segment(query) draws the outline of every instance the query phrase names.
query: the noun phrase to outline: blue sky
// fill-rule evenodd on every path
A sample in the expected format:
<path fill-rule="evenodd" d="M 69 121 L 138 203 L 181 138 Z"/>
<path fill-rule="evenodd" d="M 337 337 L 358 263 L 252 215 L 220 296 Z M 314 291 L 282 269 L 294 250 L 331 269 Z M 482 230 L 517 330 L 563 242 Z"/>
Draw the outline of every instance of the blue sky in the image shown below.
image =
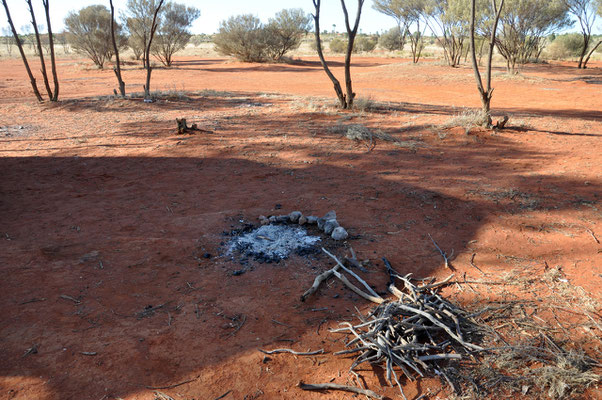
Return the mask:
<path fill-rule="evenodd" d="M 201 9 L 201 15 L 192 28 L 193 33 L 215 33 L 219 26 L 219 22 L 233 15 L 250 13 L 265 21 L 278 11 L 287 8 L 302 8 L 308 13 L 313 12 L 313 5 L 311 0 L 220 0 L 216 1 L 208 0 L 173 0 Z M 59 31 L 63 29 L 63 20 L 69 11 L 80 9 L 86 6 L 96 4 L 105 4 L 108 8 L 109 0 L 80 0 L 76 3 L 72 0 L 50 0 L 51 20 L 54 31 Z M 394 25 L 393 19 L 375 11 L 372 7 L 372 0 L 367 0 L 364 6 L 360 27 L 364 33 L 379 32 L 386 30 Z M 321 28 L 331 30 L 336 23 L 336 31 L 344 31 L 344 21 L 339 0 L 322 0 Z M 29 19 L 26 3 L 22 0 L 7 0 L 15 24 L 18 30 L 22 26 L 29 24 Z M 39 23 L 45 20 L 40 0 L 33 0 L 34 5 L 37 6 L 36 15 Z M 126 0 L 114 0 L 117 12 L 125 10 Z M 357 4 L 357 0 L 347 0 L 350 14 L 354 16 Z M 3 7 L 0 13 L 0 27 L 4 28 L 8 27 Z M 598 18 L 597 33 L 602 31 L 602 18 Z"/>
<path fill-rule="evenodd" d="M 192 28 L 193 33 L 215 33 L 219 26 L 219 22 L 233 15 L 244 14 L 252 14 L 265 21 L 279 11 L 286 8 L 302 8 L 308 13 L 313 12 L 312 0 L 221 0 L 217 1 L 207 0 L 174 0 L 178 2 L 193 6 L 201 10 L 201 15 Z M 69 11 L 78 9 L 95 4 L 105 4 L 108 8 L 109 0 L 80 0 L 76 3 L 72 0 L 50 0 L 51 19 L 53 30 L 59 31 L 64 27 L 62 22 Z M 360 27 L 364 33 L 375 32 L 387 29 L 394 25 L 394 20 L 373 10 L 371 0 L 367 0 L 364 6 Z M 322 0 L 321 23 L 322 29 L 332 30 L 332 25 L 336 24 L 338 31 L 344 31 L 344 21 L 339 0 Z M 16 28 L 29 24 L 28 10 L 24 0 L 7 0 Z M 33 0 L 34 5 L 39 2 L 36 12 L 38 23 L 44 18 L 40 0 Z M 357 0 L 347 0 L 350 14 L 355 15 Z M 126 0 L 113 0 L 118 12 L 125 9 Z M 8 26 L 3 8 L 0 12 L 0 26 L 4 28 Z"/>

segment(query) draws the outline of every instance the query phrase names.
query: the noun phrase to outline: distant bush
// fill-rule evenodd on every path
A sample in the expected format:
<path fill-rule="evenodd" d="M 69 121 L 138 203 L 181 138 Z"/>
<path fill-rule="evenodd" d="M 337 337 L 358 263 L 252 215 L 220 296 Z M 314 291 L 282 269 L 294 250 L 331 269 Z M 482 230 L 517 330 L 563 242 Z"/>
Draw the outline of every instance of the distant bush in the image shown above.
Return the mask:
<path fill-rule="evenodd" d="M 266 52 L 268 57 L 273 60 L 278 61 L 282 59 L 287 52 L 299 48 L 304 34 L 308 32 L 312 24 L 312 17 L 304 12 L 302 9 L 294 9 L 286 10 L 286 9 L 277 13 L 274 18 L 270 19 L 268 25 L 264 28 L 267 41 L 266 44 Z"/>
<path fill-rule="evenodd" d="M 235 57 L 242 61 L 249 62 L 258 62 L 265 60 L 265 33 L 261 20 L 250 14 L 245 15 L 233 16 L 226 20 L 221 22 L 218 33 L 213 38 L 216 50 L 223 55 L 230 55 Z"/>
<path fill-rule="evenodd" d="M 335 53 L 345 53 L 347 48 L 347 40 L 344 40 L 339 38 L 335 38 L 330 42 L 329 46 L 330 50 Z"/>
<path fill-rule="evenodd" d="M 546 54 L 549 59 L 559 60 L 577 57 L 580 55 L 583 48 L 583 36 L 577 33 L 569 33 L 571 34 L 557 35 L 554 39 L 546 48 Z"/>
<path fill-rule="evenodd" d="M 377 43 L 377 38 L 370 36 L 358 36 L 355 41 L 353 51 L 356 52 L 369 52 L 373 51 L 376 47 Z"/>
<path fill-rule="evenodd" d="M 298 48 L 304 35 L 311 26 L 311 17 L 304 13 L 302 9 L 292 9 L 279 12 L 265 27 L 259 19 L 250 14 L 231 17 L 227 20 L 220 23 L 219 31 L 214 37 L 214 43 L 217 51 L 225 55 L 231 55 L 242 61 L 251 62 L 280 61 L 288 51 Z"/>
<path fill-rule="evenodd" d="M 83 8 L 76 12 L 70 12 L 64 21 L 67 32 L 67 39 L 75 52 L 88 56 L 93 61 L 95 65 L 102 69 L 106 60 L 110 60 L 114 51 L 111 36 L 111 13 L 104 5 L 93 5 Z M 115 23 L 115 34 L 118 47 L 122 48 L 126 46 L 127 40 L 123 32 L 121 25 Z"/>
<path fill-rule="evenodd" d="M 405 38 L 397 27 L 393 27 L 383 34 L 381 35 L 378 43 L 380 47 L 386 50 L 391 51 L 402 51 L 405 44 Z"/>

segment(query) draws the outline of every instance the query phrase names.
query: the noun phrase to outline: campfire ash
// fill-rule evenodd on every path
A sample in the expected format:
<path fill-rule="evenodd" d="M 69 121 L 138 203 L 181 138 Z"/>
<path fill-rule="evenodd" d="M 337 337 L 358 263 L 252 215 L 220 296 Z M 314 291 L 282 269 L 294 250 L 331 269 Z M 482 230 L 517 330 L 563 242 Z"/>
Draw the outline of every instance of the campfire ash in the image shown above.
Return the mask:
<path fill-rule="evenodd" d="M 310 236 L 305 229 L 299 226 L 283 225 L 265 225 L 232 239 L 229 248 L 229 253 L 236 252 L 248 257 L 252 257 L 259 261 L 268 262 L 277 262 L 288 257 L 292 253 L 301 254 L 318 250 L 314 247 L 321 239 L 316 236 Z"/>

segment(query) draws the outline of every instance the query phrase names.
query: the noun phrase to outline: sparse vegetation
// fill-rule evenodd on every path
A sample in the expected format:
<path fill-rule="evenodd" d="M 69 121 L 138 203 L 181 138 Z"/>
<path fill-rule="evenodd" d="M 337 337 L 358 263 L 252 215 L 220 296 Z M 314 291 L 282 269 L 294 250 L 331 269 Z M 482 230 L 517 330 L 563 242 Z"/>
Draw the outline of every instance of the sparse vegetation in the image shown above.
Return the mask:
<path fill-rule="evenodd" d="M 249 62 L 281 61 L 286 53 L 299 47 L 302 37 L 310 27 L 310 17 L 300 9 L 281 10 L 266 26 L 259 19 L 252 15 L 242 15 L 231 17 L 227 20 L 220 23 L 219 32 L 215 35 L 213 40 L 217 51 L 222 54 L 233 56 L 242 61 Z"/>
<path fill-rule="evenodd" d="M 93 5 L 84 8 L 76 12 L 71 12 L 66 18 L 64 22 L 68 33 L 68 40 L 72 49 L 76 52 L 82 54 L 91 59 L 98 68 L 102 69 L 106 61 L 111 59 L 114 53 L 111 34 L 111 25 L 112 17 L 110 12 L 104 5 Z M 123 28 L 119 24 L 115 24 L 115 38 L 118 49 L 124 48 L 127 44 L 127 39 L 123 32 Z"/>
<path fill-rule="evenodd" d="M 189 30 L 192 24 L 200 15 L 200 11 L 196 8 L 187 6 L 183 4 L 168 2 L 162 9 L 159 15 L 159 21 L 155 39 L 151 48 L 151 52 L 155 56 L 166 66 L 171 66 L 173 59 L 173 55 L 177 52 L 185 48 L 192 36 Z"/>

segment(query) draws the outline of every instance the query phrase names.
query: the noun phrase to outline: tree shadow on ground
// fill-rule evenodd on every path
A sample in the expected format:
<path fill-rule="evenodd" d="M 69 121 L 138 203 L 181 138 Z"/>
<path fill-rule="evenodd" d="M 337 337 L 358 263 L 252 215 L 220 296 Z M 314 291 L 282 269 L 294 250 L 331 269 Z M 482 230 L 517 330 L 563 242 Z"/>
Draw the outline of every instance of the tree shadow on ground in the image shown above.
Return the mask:
<path fill-rule="evenodd" d="M 150 387 L 194 380 L 177 391 L 211 399 L 231 388 L 236 399 L 252 392 L 247 380 L 236 383 L 241 370 L 250 371 L 262 363 L 254 349 L 279 345 L 281 338 L 321 346 L 313 331 L 325 317 L 310 310 L 324 306 L 333 310 L 332 319 L 343 318 L 358 302 L 358 297 L 341 289 L 342 298 L 333 304 L 332 293 L 340 287 L 326 288 L 302 306 L 297 299 L 329 260 L 319 255 L 295 257 L 276 265 L 247 261 L 248 273 L 232 276 L 246 262 L 226 255 L 228 232 L 244 227 L 259 215 L 297 210 L 319 215 L 334 208 L 352 236 L 348 243 L 369 258 L 388 257 L 400 272 L 429 276 L 441 263 L 426 235 L 431 234 L 442 248 L 463 251 L 483 225 L 503 214 L 518 214 L 539 208 L 556 212 L 575 207 L 575 201 L 596 201 L 600 181 L 587 186 L 563 176 L 525 176 L 507 169 L 500 159 L 520 160 L 526 164 L 548 159 L 548 154 L 528 151 L 503 138 L 489 138 L 475 148 L 462 143 L 442 146 L 441 150 L 415 154 L 385 146 L 361 155 L 323 127 L 318 129 L 314 146 L 294 144 L 295 133 L 289 133 L 291 143 L 279 152 L 296 155 L 296 162 L 281 160 L 269 140 L 256 146 L 257 156 L 246 160 L 240 153 L 215 156 L 177 157 L 164 154 L 148 157 L 0 157 L 1 179 L 0 216 L 7 239 L 0 242 L 2 275 L 0 306 L 3 314 L 0 375 L 4 392 L 28 396 L 28 391 L 39 387 L 44 399 L 123 397 L 148 391 Z M 289 377 L 269 375 L 255 378 L 267 397 L 282 397 L 279 387 L 290 385 Z M 269 131 L 290 122 L 258 114 L 238 123 Z M 368 278 L 382 293 L 388 277 L 375 268 Z M 240 140 L 241 132 L 234 126 L 221 133 L 224 140 Z M 197 137 L 194 145 L 199 150 L 213 138 Z M 340 244 L 325 242 L 341 251 Z M 35 345 L 36 352 L 24 354 Z"/>

